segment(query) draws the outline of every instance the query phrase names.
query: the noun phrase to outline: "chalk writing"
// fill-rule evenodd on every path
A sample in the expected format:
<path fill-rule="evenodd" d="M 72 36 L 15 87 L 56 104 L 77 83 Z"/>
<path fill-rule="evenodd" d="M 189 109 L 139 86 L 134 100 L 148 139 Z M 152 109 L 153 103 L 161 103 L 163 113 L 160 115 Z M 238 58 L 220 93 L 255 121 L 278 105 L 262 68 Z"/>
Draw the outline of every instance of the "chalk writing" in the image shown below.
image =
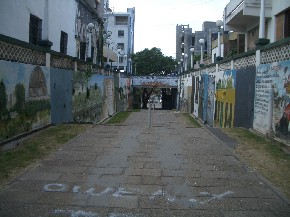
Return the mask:
<path fill-rule="evenodd" d="M 87 212 L 80 210 L 74 211 L 76 210 L 64 210 L 58 209 L 54 211 L 54 214 L 61 215 L 70 215 L 70 217 L 98 217 L 99 215 L 97 213 Z"/>
<path fill-rule="evenodd" d="M 102 191 L 98 191 L 94 188 L 90 188 L 84 191 L 80 192 L 81 186 L 73 186 L 71 190 L 72 193 L 80 194 L 80 193 L 88 195 L 97 197 L 105 195 L 111 195 L 118 198 L 127 197 L 140 193 L 141 191 L 137 189 L 129 191 L 125 188 L 121 187 L 116 188 L 110 187 L 105 187 Z M 207 192 L 200 192 L 199 195 L 201 196 L 205 196 L 209 199 L 202 201 L 198 201 L 197 199 L 191 198 L 188 200 L 192 208 L 196 205 L 200 205 L 205 204 L 213 200 L 220 200 L 224 197 L 234 192 L 230 191 L 226 191 L 226 192 L 218 195 Z M 181 202 L 184 198 L 180 199 L 167 193 L 166 191 L 162 190 L 158 190 L 150 194 L 149 199 L 154 202 L 155 200 L 159 199 L 167 201 L 171 203 L 177 203 Z M 63 184 L 55 183 L 51 183 L 53 184 L 48 184 L 43 187 L 44 192 L 68 192 L 70 191 L 67 185 Z M 68 214 L 73 217 L 81 216 L 92 217 L 99 216 L 95 213 L 69 210 L 55 210 L 54 214 Z"/>

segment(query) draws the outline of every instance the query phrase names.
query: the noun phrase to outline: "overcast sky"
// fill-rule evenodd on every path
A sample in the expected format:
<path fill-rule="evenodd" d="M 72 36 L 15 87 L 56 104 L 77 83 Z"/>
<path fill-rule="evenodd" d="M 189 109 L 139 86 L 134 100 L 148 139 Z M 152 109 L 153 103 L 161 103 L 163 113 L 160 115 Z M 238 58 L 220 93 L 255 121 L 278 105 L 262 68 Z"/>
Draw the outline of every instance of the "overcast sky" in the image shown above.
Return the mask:
<path fill-rule="evenodd" d="M 185 25 L 189 24 L 193 31 L 202 31 L 202 23 L 205 21 L 214 21 L 222 19 L 225 6 L 231 1 L 229 0 L 110 0 L 110 8 L 117 12 L 126 12 L 127 8 L 135 7 L 136 12 L 135 16 L 135 52 L 154 47 L 160 48 L 163 54 L 175 58 L 176 48 L 175 42 L 176 38 L 176 25 L 181 24 Z"/>

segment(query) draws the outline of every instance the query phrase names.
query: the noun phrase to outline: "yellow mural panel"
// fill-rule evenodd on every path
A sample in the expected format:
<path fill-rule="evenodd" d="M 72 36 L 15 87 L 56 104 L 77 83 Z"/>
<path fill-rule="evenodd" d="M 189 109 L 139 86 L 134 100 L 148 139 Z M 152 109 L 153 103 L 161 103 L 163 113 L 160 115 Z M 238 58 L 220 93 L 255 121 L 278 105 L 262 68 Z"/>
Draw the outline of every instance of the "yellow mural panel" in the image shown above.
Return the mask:
<path fill-rule="evenodd" d="M 221 127 L 227 128 L 228 127 L 233 127 L 234 116 L 235 100 L 235 89 L 233 88 L 229 88 L 227 89 L 220 89 L 216 91 L 217 111 L 216 116 L 216 120 L 217 124 Z"/>

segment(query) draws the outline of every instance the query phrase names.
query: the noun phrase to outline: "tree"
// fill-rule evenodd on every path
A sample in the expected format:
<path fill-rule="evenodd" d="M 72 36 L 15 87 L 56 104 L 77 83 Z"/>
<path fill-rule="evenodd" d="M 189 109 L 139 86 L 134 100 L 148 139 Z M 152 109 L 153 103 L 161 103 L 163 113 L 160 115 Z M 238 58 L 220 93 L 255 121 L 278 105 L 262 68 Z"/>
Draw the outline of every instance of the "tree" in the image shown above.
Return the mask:
<path fill-rule="evenodd" d="M 175 70 L 175 66 L 177 65 L 176 59 L 175 61 L 172 57 L 164 56 L 163 54 L 159 48 L 153 47 L 155 48 L 150 49 L 150 50 L 147 48 L 142 51 L 138 52 L 137 53 L 132 55 L 133 65 L 133 69 L 135 70 L 134 75 L 142 75 L 159 76 L 171 74 Z M 147 104 L 149 99 L 151 95 L 154 90 L 154 87 L 150 88 L 143 88 L 142 93 L 142 101 L 143 103 L 142 108 L 147 108 Z"/>
<path fill-rule="evenodd" d="M 162 52 L 161 53 L 161 49 L 155 47 L 149 50 L 148 48 L 147 48 L 142 51 L 138 52 L 137 53 L 132 55 L 133 64 L 133 68 L 135 71 L 134 75 L 150 75 L 155 76 L 171 74 L 175 69 L 175 65 L 177 65 L 177 62 L 172 57 L 164 56 Z"/>

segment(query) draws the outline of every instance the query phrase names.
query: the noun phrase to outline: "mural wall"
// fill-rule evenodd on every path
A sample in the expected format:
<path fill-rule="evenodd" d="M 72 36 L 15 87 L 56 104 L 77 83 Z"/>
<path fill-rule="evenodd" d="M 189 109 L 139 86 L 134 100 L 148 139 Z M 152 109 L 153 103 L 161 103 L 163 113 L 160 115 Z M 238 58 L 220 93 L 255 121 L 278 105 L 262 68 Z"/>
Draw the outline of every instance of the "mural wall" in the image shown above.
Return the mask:
<path fill-rule="evenodd" d="M 236 95 L 235 91 L 236 79 L 236 70 L 228 70 L 224 71 L 221 71 L 217 73 L 216 74 L 216 123 L 221 127 L 233 127 L 234 120 L 235 106 L 235 99 Z"/>
<path fill-rule="evenodd" d="M 257 67 L 256 84 L 256 90 L 254 106 L 254 119 L 253 128 L 265 134 L 269 133 L 269 131 L 273 131 L 275 135 L 284 138 L 289 139 L 290 125 L 289 127 L 290 113 L 290 61 L 284 61 L 276 63 L 268 64 L 264 64 Z"/>
<path fill-rule="evenodd" d="M 198 110 L 200 102 L 199 95 L 200 87 L 200 83 L 201 77 L 199 76 L 194 76 L 193 81 L 194 83 L 193 87 L 194 91 L 194 100 L 193 104 L 194 103 L 193 107 L 194 109 L 193 113 L 195 117 L 199 117 L 198 112 Z"/>
<path fill-rule="evenodd" d="M 125 77 L 121 75 L 119 81 L 119 88 L 118 90 L 119 100 L 121 100 L 123 105 L 123 109 L 119 108 L 118 111 L 125 111 L 131 108 L 131 103 L 132 105 L 131 98 L 132 93 L 131 82 L 131 78 L 129 77 Z"/>
<path fill-rule="evenodd" d="M 0 141 L 10 138 L 14 136 L 40 127 L 49 124 L 51 121 L 50 111 L 51 113 L 50 96 L 50 69 L 42 66 L 37 66 L 26 64 L 17 63 L 0 60 Z"/>
<path fill-rule="evenodd" d="M 214 122 L 215 108 L 215 76 L 211 74 L 208 78 L 207 98 L 206 111 L 206 121 L 209 126 L 214 126 Z"/>
<path fill-rule="evenodd" d="M 96 123 L 106 118 L 114 112 L 114 90 L 113 81 L 112 77 L 108 77 L 103 75 L 93 75 L 89 77 L 86 77 L 86 74 L 81 72 L 74 72 L 73 77 L 73 96 L 72 100 L 73 110 L 73 120 L 77 122 L 91 122 Z"/>
<path fill-rule="evenodd" d="M 187 112 L 191 113 L 193 112 L 192 99 L 192 77 L 187 76 L 183 78 L 181 82 L 182 82 L 181 85 L 181 111 L 183 112 Z"/>

